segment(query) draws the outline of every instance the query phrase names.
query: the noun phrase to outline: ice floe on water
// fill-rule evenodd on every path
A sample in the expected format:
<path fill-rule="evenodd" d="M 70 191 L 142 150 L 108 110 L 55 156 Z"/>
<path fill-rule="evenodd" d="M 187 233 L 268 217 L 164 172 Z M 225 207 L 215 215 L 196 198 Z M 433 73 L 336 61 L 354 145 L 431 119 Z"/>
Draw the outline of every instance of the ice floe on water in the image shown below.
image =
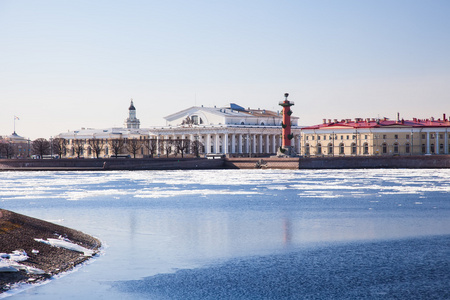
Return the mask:
<path fill-rule="evenodd" d="M 178 197 L 184 195 L 249 194 L 247 187 L 255 187 L 260 194 L 270 191 L 298 190 L 298 195 L 311 195 L 313 190 L 317 192 L 316 197 L 335 197 L 347 194 L 356 196 L 355 191 L 374 194 L 416 194 L 426 192 L 446 193 L 450 191 L 450 170 L 428 170 L 376 169 L 373 170 L 238 170 L 147 171 L 121 172 L 40 172 L 1 173 L 0 178 L 3 184 L 0 188 L 0 201 L 13 200 L 65 199 L 73 201 L 106 197 L 117 199 L 122 197 L 139 198 L 157 198 Z"/>

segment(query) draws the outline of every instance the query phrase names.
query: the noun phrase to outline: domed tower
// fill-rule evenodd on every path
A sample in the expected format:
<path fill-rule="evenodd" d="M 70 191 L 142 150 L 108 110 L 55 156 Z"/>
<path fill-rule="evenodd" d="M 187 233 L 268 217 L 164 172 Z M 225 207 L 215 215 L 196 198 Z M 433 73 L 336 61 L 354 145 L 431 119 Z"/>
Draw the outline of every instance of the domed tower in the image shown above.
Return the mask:
<path fill-rule="evenodd" d="M 131 101 L 129 109 L 129 116 L 125 121 L 125 127 L 129 129 L 139 129 L 140 127 L 140 123 L 139 119 L 136 118 L 136 108 L 135 108 L 133 103 L 133 99 L 131 99 Z"/>

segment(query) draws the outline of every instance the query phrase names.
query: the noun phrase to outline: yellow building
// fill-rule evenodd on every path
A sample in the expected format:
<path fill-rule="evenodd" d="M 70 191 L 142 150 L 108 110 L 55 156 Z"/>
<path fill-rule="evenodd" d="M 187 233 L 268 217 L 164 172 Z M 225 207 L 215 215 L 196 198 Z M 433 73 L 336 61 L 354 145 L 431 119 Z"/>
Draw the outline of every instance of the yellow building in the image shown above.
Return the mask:
<path fill-rule="evenodd" d="M 449 154 L 450 142 L 450 122 L 444 114 L 442 119 L 417 119 L 409 120 L 369 119 L 362 119 L 358 118 L 354 120 L 349 119 L 337 120 L 324 119 L 322 124 L 302 128 L 301 139 L 301 155 L 306 156 L 361 156 L 384 155 L 404 155 Z"/>

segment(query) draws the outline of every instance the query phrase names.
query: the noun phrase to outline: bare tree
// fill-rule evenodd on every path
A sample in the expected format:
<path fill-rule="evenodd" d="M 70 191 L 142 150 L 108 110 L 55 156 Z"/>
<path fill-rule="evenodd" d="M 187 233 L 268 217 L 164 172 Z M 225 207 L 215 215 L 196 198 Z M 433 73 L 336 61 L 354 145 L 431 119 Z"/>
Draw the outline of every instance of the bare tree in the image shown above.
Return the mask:
<path fill-rule="evenodd" d="M 94 137 L 88 141 L 89 144 L 97 159 L 99 156 L 102 150 L 104 145 L 103 143 L 103 139 L 99 139 L 95 137 Z"/>
<path fill-rule="evenodd" d="M 3 154 L 7 157 L 5 158 L 11 158 L 14 154 L 15 150 L 12 143 L 8 142 L 0 142 L 0 156 L 2 156 Z"/>
<path fill-rule="evenodd" d="M 39 157 L 42 158 L 43 158 L 44 155 L 48 155 L 50 152 L 50 142 L 47 140 L 43 138 L 38 138 L 32 142 L 32 154 L 41 156 Z"/>
<path fill-rule="evenodd" d="M 176 153 L 180 152 L 182 156 L 183 157 L 184 157 L 184 153 L 188 151 L 190 146 L 190 139 L 178 139 L 174 141 L 174 144 L 176 149 Z"/>
<path fill-rule="evenodd" d="M 139 149 L 141 149 L 142 145 L 142 141 L 136 138 L 132 138 L 134 139 L 128 139 L 126 146 L 127 149 L 129 153 L 133 154 L 133 158 L 136 158 L 136 154 L 138 153 Z"/>
<path fill-rule="evenodd" d="M 201 156 L 200 155 L 200 151 L 201 153 L 203 149 L 203 145 L 200 141 L 196 140 L 190 144 L 191 153 L 192 153 L 197 157 Z"/>
<path fill-rule="evenodd" d="M 66 151 L 67 140 L 63 138 L 54 138 L 52 142 L 53 152 L 57 153 L 59 156 L 60 159 Z"/>
<path fill-rule="evenodd" d="M 109 143 L 111 147 L 113 155 L 117 157 L 117 155 L 121 153 L 121 152 L 124 147 L 124 140 L 121 138 L 113 138 L 115 139 L 110 139 Z"/>
<path fill-rule="evenodd" d="M 164 143 L 165 145 L 164 139 L 160 139 L 162 138 L 158 139 L 158 143 L 157 148 L 158 146 L 158 152 L 159 154 L 163 154 L 164 152 Z"/>
<path fill-rule="evenodd" d="M 144 138 L 143 144 L 147 149 L 149 153 L 150 157 L 153 157 L 157 150 L 157 139 L 153 138 L 154 139 L 148 139 Z"/>
<path fill-rule="evenodd" d="M 166 139 L 164 140 L 163 141 L 163 147 L 166 154 L 167 159 L 168 158 L 170 153 L 172 152 L 172 150 L 173 140 L 171 139 Z"/>
<path fill-rule="evenodd" d="M 74 140 L 73 141 L 73 149 L 76 154 L 77 154 L 77 158 L 80 158 L 84 153 L 84 140 L 78 139 Z"/>

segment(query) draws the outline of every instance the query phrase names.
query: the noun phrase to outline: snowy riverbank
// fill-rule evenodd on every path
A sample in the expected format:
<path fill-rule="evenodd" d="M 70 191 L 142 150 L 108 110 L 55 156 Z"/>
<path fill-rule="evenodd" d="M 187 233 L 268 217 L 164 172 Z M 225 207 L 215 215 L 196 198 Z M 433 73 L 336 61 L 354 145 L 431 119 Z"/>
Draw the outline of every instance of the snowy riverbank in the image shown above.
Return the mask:
<path fill-rule="evenodd" d="M 15 213 L 11 211 L 0 209 L 0 294 L 12 288 L 16 284 L 28 282 L 29 283 L 38 282 L 49 278 L 56 274 L 69 270 L 75 266 L 85 261 L 96 254 L 101 245 L 100 241 L 84 233 L 65 227 Z"/>

